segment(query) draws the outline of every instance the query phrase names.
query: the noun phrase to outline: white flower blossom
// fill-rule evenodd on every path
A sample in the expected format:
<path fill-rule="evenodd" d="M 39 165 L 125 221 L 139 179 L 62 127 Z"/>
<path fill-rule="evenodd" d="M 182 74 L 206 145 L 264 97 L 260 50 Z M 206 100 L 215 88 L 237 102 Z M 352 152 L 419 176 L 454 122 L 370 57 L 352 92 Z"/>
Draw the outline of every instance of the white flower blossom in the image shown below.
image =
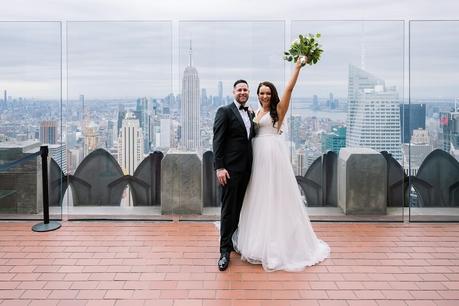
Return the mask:
<path fill-rule="evenodd" d="M 296 44 L 300 44 L 300 39 L 298 38 L 294 40 L 293 40 L 291 44 L 292 45 Z"/>

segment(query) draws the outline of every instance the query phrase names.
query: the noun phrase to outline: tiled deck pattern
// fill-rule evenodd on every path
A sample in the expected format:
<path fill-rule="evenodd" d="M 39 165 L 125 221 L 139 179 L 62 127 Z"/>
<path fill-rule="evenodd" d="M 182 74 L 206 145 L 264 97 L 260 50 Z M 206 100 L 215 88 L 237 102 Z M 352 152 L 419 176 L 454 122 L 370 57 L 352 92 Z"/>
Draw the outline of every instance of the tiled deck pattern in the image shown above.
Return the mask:
<path fill-rule="evenodd" d="M 31 231 L 32 222 L 2 222 L 0 226 L 0 305 L 110 305 L 225 306 L 248 305 L 254 306 L 299 305 L 459 305 L 459 224 L 384 224 L 314 223 L 317 234 L 332 246 L 331 258 L 300 273 L 275 272 L 271 273 L 264 272 L 261 267 L 241 262 L 238 255 L 233 255 L 230 268 L 225 272 L 219 272 L 216 266 L 218 255 L 218 232 L 213 223 L 67 222 L 57 232 L 35 233 Z"/>

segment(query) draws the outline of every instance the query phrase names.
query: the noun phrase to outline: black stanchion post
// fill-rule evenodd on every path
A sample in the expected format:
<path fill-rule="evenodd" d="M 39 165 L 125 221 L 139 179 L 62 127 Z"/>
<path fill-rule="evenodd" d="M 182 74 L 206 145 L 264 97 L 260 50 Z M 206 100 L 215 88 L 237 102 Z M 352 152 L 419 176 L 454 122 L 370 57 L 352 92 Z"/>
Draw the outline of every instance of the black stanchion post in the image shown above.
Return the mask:
<path fill-rule="evenodd" d="M 38 232 L 43 232 L 52 231 L 57 229 L 61 227 L 61 224 L 58 222 L 49 220 L 49 206 L 48 183 L 48 146 L 41 146 L 40 149 L 42 165 L 42 183 L 43 205 L 43 222 L 35 225 L 32 228 L 33 231 Z"/>
<path fill-rule="evenodd" d="M 43 216 L 44 224 L 48 224 L 49 222 L 49 198 L 48 177 L 48 155 L 49 151 L 47 146 L 41 146 L 40 149 L 42 164 L 42 182 L 43 204 Z"/>

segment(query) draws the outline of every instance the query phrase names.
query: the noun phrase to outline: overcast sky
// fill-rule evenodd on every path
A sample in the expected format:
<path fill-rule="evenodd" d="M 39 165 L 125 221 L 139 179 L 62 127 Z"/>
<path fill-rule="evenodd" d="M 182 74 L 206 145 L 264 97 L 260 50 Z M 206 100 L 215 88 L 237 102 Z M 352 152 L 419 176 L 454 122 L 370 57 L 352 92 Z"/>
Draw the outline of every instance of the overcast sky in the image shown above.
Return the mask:
<path fill-rule="evenodd" d="M 36 23 L 0 22 L 0 90 L 7 89 L 11 96 L 58 98 L 60 90 L 60 58 L 62 37 L 63 53 L 64 99 L 68 79 L 68 94 L 71 99 L 83 94 L 89 98 L 152 96 L 160 97 L 172 91 L 178 94 L 183 69 L 188 63 L 189 40 L 193 42 L 193 64 L 198 70 L 202 85 L 211 95 L 216 93 L 218 80 L 223 81 L 225 94 L 230 92 L 232 82 L 238 78 L 247 78 L 253 87 L 261 80 L 270 80 L 282 87 L 291 67 L 280 59 L 289 42 L 299 34 L 307 32 L 321 32 L 323 36 L 321 40 L 325 51 L 321 63 L 303 72 L 296 90 L 297 96 L 328 96 L 329 91 L 338 96 L 347 96 L 347 71 L 349 63 L 360 66 L 398 88 L 402 95 L 407 93 L 408 20 L 421 19 L 437 20 L 458 19 L 459 1 L 394 0 L 378 1 L 374 0 L 266 1 L 235 0 L 161 1 L 132 0 L 128 1 L 46 1 L 0 0 L 0 21 L 62 21 L 63 36 L 60 23 L 44 22 Z M 459 68 L 459 22 L 411 22 L 411 92 L 413 97 L 459 97 Z"/>

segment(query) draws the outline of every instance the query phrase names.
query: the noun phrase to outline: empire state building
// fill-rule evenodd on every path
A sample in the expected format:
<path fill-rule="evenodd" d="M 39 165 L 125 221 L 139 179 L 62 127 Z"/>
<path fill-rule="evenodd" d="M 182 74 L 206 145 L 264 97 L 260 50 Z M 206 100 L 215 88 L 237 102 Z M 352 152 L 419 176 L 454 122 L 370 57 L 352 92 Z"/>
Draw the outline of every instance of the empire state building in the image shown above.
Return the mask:
<path fill-rule="evenodd" d="M 181 137 L 181 146 L 187 151 L 195 151 L 199 152 L 200 148 L 200 83 L 197 69 L 192 66 L 192 52 L 191 43 L 190 41 L 189 58 L 189 65 L 185 68 L 182 83 L 182 107 L 181 114 L 182 112 L 181 121 L 182 130 Z"/>

